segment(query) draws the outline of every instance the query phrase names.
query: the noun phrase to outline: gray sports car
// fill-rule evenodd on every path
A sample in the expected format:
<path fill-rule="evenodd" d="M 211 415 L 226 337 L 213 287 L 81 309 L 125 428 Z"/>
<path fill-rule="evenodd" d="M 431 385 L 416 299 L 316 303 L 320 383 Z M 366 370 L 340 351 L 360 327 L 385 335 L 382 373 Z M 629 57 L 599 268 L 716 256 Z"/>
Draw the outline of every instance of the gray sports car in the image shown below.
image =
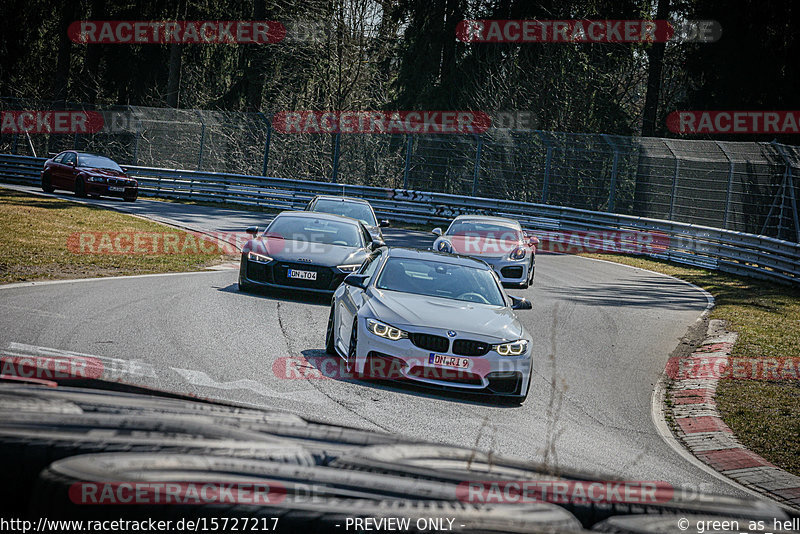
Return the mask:
<path fill-rule="evenodd" d="M 462 256 L 406 248 L 380 248 L 371 254 L 357 274 L 349 275 L 334 293 L 327 331 L 326 352 L 344 357 L 348 369 L 361 377 L 403 379 L 433 386 L 448 387 L 507 396 L 521 403 L 528 394 L 532 371 L 531 338 L 512 310 L 532 308 L 527 300 L 507 295 L 497 276 L 485 262 Z"/>
<path fill-rule="evenodd" d="M 260 236 L 258 227 L 251 227 L 246 230 L 253 238 L 246 243 L 242 250 L 238 282 L 240 290 L 249 290 L 260 287 L 269 288 L 299 289 L 319 293 L 332 293 L 347 275 L 356 271 L 371 251 L 384 244 L 379 241 L 375 241 L 363 224 L 354 219 L 336 215 L 296 211 L 289 211 L 278 214 Z"/>

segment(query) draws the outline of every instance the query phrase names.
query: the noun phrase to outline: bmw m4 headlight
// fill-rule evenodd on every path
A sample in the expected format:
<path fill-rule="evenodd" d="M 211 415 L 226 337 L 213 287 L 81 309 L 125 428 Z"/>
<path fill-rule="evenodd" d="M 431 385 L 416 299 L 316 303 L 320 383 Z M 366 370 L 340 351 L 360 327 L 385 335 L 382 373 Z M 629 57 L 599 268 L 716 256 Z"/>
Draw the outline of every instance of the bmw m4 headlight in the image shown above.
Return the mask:
<path fill-rule="evenodd" d="M 95 176 L 88 176 L 87 179 L 90 182 L 106 183 L 106 179 L 105 177 Z"/>
<path fill-rule="evenodd" d="M 373 319 L 367 319 L 367 326 L 370 332 L 380 337 L 392 340 L 397 340 L 405 338 L 408 338 L 408 333 L 402 330 Z"/>
<path fill-rule="evenodd" d="M 341 265 L 337 266 L 337 269 L 344 273 L 354 273 L 360 268 L 361 264 L 350 264 L 348 265 Z"/>
<path fill-rule="evenodd" d="M 437 246 L 437 250 L 440 252 L 448 253 L 452 253 L 452 248 L 451 244 L 447 241 L 443 240 L 439 242 Z"/>
<path fill-rule="evenodd" d="M 493 345 L 493 349 L 499 354 L 503 356 L 517 356 L 526 352 L 528 344 L 528 341 L 523 339 L 508 343 Z"/>
<path fill-rule="evenodd" d="M 261 263 L 268 263 L 272 261 L 272 258 L 262 254 L 260 254 L 250 251 L 248 254 L 247 259 L 254 262 Z"/>
<path fill-rule="evenodd" d="M 509 259 L 514 260 L 520 260 L 525 258 L 527 252 L 525 248 L 521 247 L 516 247 L 509 255 Z"/>

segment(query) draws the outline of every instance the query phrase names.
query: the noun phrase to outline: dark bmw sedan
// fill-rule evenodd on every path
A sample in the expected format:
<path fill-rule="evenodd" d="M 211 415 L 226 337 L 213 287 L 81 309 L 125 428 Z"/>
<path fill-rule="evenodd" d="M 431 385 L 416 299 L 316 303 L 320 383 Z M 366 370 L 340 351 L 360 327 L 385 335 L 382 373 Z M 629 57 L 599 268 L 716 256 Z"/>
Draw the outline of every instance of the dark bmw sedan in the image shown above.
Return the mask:
<path fill-rule="evenodd" d="M 41 175 L 41 187 L 46 192 L 52 192 L 57 189 L 72 191 L 79 197 L 94 196 L 107 196 L 120 197 L 127 201 L 134 202 L 138 195 L 138 181 L 128 176 L 116 162 L 104 156 L 70 150 L 62 152 L 45 162 Z"/>
<path fill-rule="evenodd" d="M 254 237 L 243 246 L 239 275 L 239 289 L 245 291 L 260 288 L 298 289 L 311 292 L 332 294 L 345 277 L 358 269 L 371 251 L 384 244 L 374 239 L 361 221 L 343 216 L 312 212 L 288 211 L 279 214 L 259 236 L 259 227 L 250 227 L 246 231 Z"/>

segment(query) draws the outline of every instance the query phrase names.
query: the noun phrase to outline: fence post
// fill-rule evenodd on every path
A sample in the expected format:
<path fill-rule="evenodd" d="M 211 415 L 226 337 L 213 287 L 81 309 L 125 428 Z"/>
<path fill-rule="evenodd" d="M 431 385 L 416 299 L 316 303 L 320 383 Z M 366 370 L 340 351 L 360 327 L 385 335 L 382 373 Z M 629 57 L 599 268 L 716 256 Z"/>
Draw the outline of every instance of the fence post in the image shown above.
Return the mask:
<path fill-rule="evenodd" d="M 203 153 L 204 148 L 205 130 L 205 122 L 201 120 L 201 132 L 199 152 L 197 167 L 197 171 L 202 169 Z"/>
<path fill-rule="evenodd" d="M 664 139 L 664 143 L 665 145 L 672 155 L 675 161 L 675 167 L 672 186 L 672 191 L 670 203 L 669 220 L 673 220 L 674 216 L 675 201 L 677 194 L 677 190 L 680 168 L 680 160 L 678 157 L 669 140 Z"/>
<path fill-rule="evenodd" d="M 610 137 L 606 134 L 601 134 L 603 138 L 611 147 L 614 152 L 612 166 L 608 203 L 608 212 L 613 212 L 615 208 L 615 197 L 617 180 L 618 168 L 619 152 L 615 144 L 611 142 Z"/>
<path fill-rule="evenodd" d="M 720 141 L 715 141 L 715 142 L 725 156 L 729 163 L 729 167 L 727 187 L 726 200 L 723 219 L 723 228 L 728 230 L 728 224 L 731 200 L 732 196 L 732 189 L 734 173 L 734 162 L 727 150 Z"/>
<path fill-rule="evenodd" d="M 135 140 L 133 156 L 133 165 L 138 165 L 138 150 L 139 140 L 141 133 L 142 121 L 139 119 L 137 119 L 137 127 L 135 135 Z"/>
<path fill-rule="evenodd" d="M 261 175 L 265 177 L 267 176 L 267 168 L 269 156 L 269 152 L 271 139 L 271 124 L 269 120 L 263 115 L 260 111 L 258 114 L 267 125 L 267 130 L 264 148 L 264 153 L 262 171 Z"/>
<path fill-rule="evenodd" d="M 785 170 L 782 188 L 781 210 L 779 216 L 779 231 L 778 238 L 780 238 L 780 230 L 782 230 L 782 223 L 784 204 L 785 200 L 786 188 L 788 187 L 792 211 L 793 221 L 795 229 L 796 241 L 800 244 L 800 218 L 798 215 L 797 204 L 793 181 L 793 168 L 790 160 L 782 147 L 775 141 L 769 143 L 776 149 L 784 160 Z M 770 215 L 772 210 L 771 208 Z"/>
<path fill-rule="evenodd" d="M 334 142 L 333 163 L 332 170 L 331 183 L 337 183 L 339 161 L 340 149 L 340 137 L 341 133 L 337 132 L 335 135 Z"/>
<path fill-rule="evenodd" d="M 473 177 L 472 194 L 473 197 L 477 195 L 477 190 L 479 178 L 480 164 L 481 155 L 482 151 L 483 140 L 481 136 L 476 135 L 477 140 L 476 157 L 475 161 Z"/>
<path fill-rule="evenodd" d="M 413 142 L 413 138 L 410 134 L 406 134 L 407 140 L 404 171 L 403 180 L 403 189 L 408 189 L 408 180 L 410 165 L 410 161 Z"/>

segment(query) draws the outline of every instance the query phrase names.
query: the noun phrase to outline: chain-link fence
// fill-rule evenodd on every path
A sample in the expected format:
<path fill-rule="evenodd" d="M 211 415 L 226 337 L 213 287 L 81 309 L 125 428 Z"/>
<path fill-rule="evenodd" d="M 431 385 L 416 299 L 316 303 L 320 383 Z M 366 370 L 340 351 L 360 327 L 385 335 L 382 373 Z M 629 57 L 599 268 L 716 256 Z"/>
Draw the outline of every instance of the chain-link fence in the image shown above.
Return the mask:
<path fill-rule="evenodd" d="M 102 110 L 103 130 L 90 134 L 3 133 L 0 137 L 0 152 L 43 156 L 69 148 L 103 153 L 124 164 L 327 181 L 515 200 L 639 216 L 723 228 L 800 242 L 797 199 L 800 194 L 800 147 L 768 143 L 624 137 L 611 135 L 528 131 L 493 128 L 481 135 L 323 134 L 287 134 L 274 131 L 263 114 L 152 108 L 128 106 Z M 91 106 L 42 104 L 0 99 L 1 110 L 89 110 Z"/>

